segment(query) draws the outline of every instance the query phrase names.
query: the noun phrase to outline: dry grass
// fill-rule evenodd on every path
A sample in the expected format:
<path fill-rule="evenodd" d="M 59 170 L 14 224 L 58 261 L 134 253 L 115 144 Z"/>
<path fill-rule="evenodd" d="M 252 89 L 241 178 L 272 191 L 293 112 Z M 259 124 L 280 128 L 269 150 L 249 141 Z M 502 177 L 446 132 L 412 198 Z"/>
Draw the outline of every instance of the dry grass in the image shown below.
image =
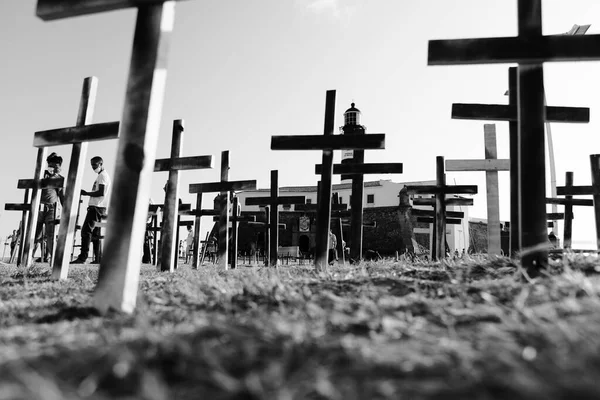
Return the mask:
<path fill-rule="evenodd" d="M 138 309 L 134 315 L 112 314 L 101 318 L 88 304 L 97 278 L 97 266 L 74 266 L 67 282 L 51 282 L 48 266 L 37 266 L 24 273 L 12 266 L 0 269 L 0 399 L 103 399 L 110 398 L 177 399 L 448 399 L 535 399 L 600 398 L 600 298 L 600 264 L 597 259 L 573 255 L 553 264 L 546 275 L 533 281 L 524 279 L 519 266 L 504 258 L 477 258 L 435 264 L 382 262 L 332 268 L 329 274 L 319 275 L 306 265 L 276 269 L 243 267 L 226 272 L 209 265 L 196 272 L 183 265 L 172 275 L 156 273 L 150 266 L 143 266 Z"/>

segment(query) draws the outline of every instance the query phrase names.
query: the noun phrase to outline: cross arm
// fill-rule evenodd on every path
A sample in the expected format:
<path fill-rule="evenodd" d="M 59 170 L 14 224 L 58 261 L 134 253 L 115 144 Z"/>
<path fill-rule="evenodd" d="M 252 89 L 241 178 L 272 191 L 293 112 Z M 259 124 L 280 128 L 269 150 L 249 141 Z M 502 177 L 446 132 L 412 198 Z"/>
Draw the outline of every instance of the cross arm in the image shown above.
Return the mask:
<path fill-rule="evenodd" d="M 155 160 L 154 172 L 177 170 L 207 169 L 213 168 L 213 162 L 211 154 L 206 156 L 202 156 L 182 157 L 173 159 L 169 158 L 163 159 L 159 159 Z"/>
<path fill-rule="evenodd" d="M 333 174 L 339 175 L 340 174 L 348 175 L 357 174 L 384 174 L 389 173 L 398 174 L 403 173 L 403 163 L 370 163 L 368 164 L 334 164 L 333 169 Z M 317 164 L 315 167 L 315 174 L 322 174 L 322 164 Z"/>
<path fill-rule="evenodd" d="M 30 204 L 16 203 L 6 203 L 4 209 L 8 211 L 30 211 L 31 206 Z"/>
<path fill-rule="evenodd" d="M 435 216 L 435 214 L 434 210 L 414 209 L 413 208 L 412 213 L 413 215 L 418 216 L 431 217 Z M 464 212 L 460 211 L 448 211 L 447 209 L 446 213 L 445 213 L 447 217 L 454 218 L 464 218 Z"/>
<path fill-rule="evenodd" d="M 385 134 L 369 134 L 367 135 L 303 135 L 281 136 L 272 136 L 271 145 L 271 150 L 338 150 L 347 149 L 351 150 L 372 149 L 385 149 Z"/>
<path fill-rule="evenodd" d="M 317 204 L 294 204 L 294 210 L 297 211 L 316 211 L 318 206 Z M 332 211 L 338 211 L 347 210 L 348 206 L 347 204 L 332 204 Z"/>
<path fill-rule="evenodd" d="M 461 198 L 447 198 L 445 201 L 446 205 L 455 205 L 472 206 L 474 203 L 473 199 Z M 418 206 L 435 206 L 435 198 L 418 198 L 413 200 L 413 205 Z"/>
<path fill-rule="evenodd" d="M 62 188 L 64 185 L 64 178 L 45 178 L 40 180 L 32 179 L 24 179 L 18 180 L 17 189 L 32 189 L 36 188 L 39 189 L 43 189 Z"/>
<path fill-rule="evenodd" d="M 466 160 L 445 160 L 445 167 L 447 171 L 510 171 L 510 159 L 493 159 L 471 160 Z"/>
<path fill-rule="evenodd" d="M 560 220 L 564 219 L 565 215 L 564 213 L 548 213 L 547 215 L 547 219 L 550 220 Z"/>
<path fill-rule="evenodd" d="M 277 205 L 300 204 L 304 204 L 305 200 L 305 196 L 280 196 L 273 200 L 271 197 L 250 197 L 245 199 L 245 205 L 254 205 L 263 206 L 277 204 Z"/>
<path fill-rule="evenodd" d="M 57 129 L 34 132 L 33 147 L 42 147 L 64 145 L 86 142 L 108 140 L 113 139 L 117 139 L 119 135 L 119 122 L 102 123 Z"/>
<path fill-rule="evenodd" d="M 420 185 L 414 186 L 406 186 L 409 193 L 420 194 L 436 194 L 440 193 L 449 194 L 477 194 L 477 185 L 453 185 L 445 186 L 441 187 L 436 185 Z"/>
<path fill-rule="evenodd" d="M 518 121 L 517 107 L 506 105 L 474 104 L 454 103 L 452 106 L 451 118 L 465 120 L 485 120 L 508 121 Z M 590 119 L 590 109 L 582 107 L 562 107 L 546 106 L 546 122 L 567 123 L 588 123 Z"/>
<path fill-rule="evenodd" d="M 573 36 L 569 35 L 554 35 L 552 36 L 536 36 L 525 39 L 518 37 L 485 38 L 473 39 L 439 40 L 429 41 L 428 56 L 428 65 L 450 65 L 473 64 L 502 63 L 541 63 L 551 61 L 600 60 L 600 35 Z"/>
<path fill-rule="evenodd" d="M 208 209 L 201 209 L 199 213 L 198 210 L 190 210 L 180 213 L 180 215 L 191 216 L 216 216 L 220 215 L 220 210 Z"/>
<path fill-rule="evenodd" d="M 244 181 L 229 181 L 194 184 L 189 184 L 189 193 L 198 193 L 221 192 L 231 191 L 250 190 L 256 190 L 256 180 L 246 180 Z"/>
<path fill-rule="evenodd" d="M 433 224 L 436 220 L 432 217 L 417 217 L 417 222 Z M 446 218 L 446 224 L 457 225 L 461 224 L 461 219 L 457 218 Z"/>
<path fill-rule="evenodd" d="M 547 198 L 546 201 L 547 204 L 574 205 L 572 206 L 593 206 L 593 200 L 591 199 L 576 199 L 554 198 Z"/>
<path fill-rule="evenodd" d="M 599 190 L 595 190 L 594 186 L 558 186 L 557 189 L 557 195 L 591 195 L 595 194 Z"/>
<path fill-rule="evenodd" d="M 139 7 L 147 5 L 164 3 L 166 0 L 59 0 L 38 0 L 36 14 L 40 18 L 45 21 L 60 19 L 121 9 L 135 7 Z"/>

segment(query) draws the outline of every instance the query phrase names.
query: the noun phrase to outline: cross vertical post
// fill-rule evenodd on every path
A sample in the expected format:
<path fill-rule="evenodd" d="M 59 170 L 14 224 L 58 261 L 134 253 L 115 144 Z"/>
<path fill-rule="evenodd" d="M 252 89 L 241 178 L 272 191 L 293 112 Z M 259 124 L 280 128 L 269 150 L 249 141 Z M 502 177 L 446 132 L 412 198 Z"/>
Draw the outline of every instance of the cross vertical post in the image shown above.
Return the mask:
<path fill-rule="evenodd" d="M 195 269 L 199 268 L 200 246 L 201 242 L 200 238 L 201 224 L 201 219 L 202 215 L 199 213 L 195 215 L 194 228 L 194 234 L 193 255 L 192 268 Z M 196 203 L 196 210 L 202 210 L 202 194 L 201 192 L 197 194 Z M 207 243 L 204 245 L 206 246 L 209 244 Z"/>
<path fill-rule="evenodd" d="M 18 255 L 17 262 L 17 266 L 20 266 L 22 264 L 24 255 L 24 241 L 26 228 L 28 225 L 28 218 L 31 218 L 31 207 L 30 190 L 26 188 L 24 195 L 24 200 L 23 204 L 29 204 L 29 211 L 23 211 L 21 222 L 20 237 L 20 242 Z"/>
<path fill-rule="evenodd" d="M 229 215 L 229 208 L 230 204 L 229 193 L 225 191 L 219 193 L 220 209 L 219 225 L 218 238 L 218 258 L 221 265 L 226 271 L 229 267 L 228 258 L 228 237 Z M 229 179 L 229 151 L 223 151 L 221 159 L 221 182 L 227 182 Z"/>
<path fill-rule="evenodd" d="M 573 204 L 566 203 L 564 207 L 565 217 L 564 229 L 563 240 L 563 247 L 566 249 L 570 249 L 572 245 L 572 230 L 573 208 Z M 565 187 L 569 188 L 573 186 L 573 172 L 566 172 L 565 183 Z M 566 195 L 564 200 L 572 200 L 574 196 L 570 195 Z"/>
<path fill-rule="evenodd" d="M 175 2 L 161 3 L 139 6 L 137 18 L 129 73 L 122 118 L 122 128 L 118 146 L 113 185 L 110 201 L 111 207 L 108 217 L 104 256 L 101 261 L 97 286 L 94 296 L 94 304 L 102 313 L 111 308 L 129 313 L 133 312 L 136 304 L 140 268 L 149 196 L 156 150 L 167 70 L 167 52 L 174 21 Z"/>
<path fill-rule="evenodd" d="M 318 201 L 315 252 L 315 266 L 318 271 L 327 271 L 328 259 L 328 248 L 330 224 L 333 163 L 333 150 L 323 149 L 322 161 L 323 169 L 321 177 L 321 183 L 319 195 L 321 201 Z M 333 135 L 334 125 L 336 91 L 328 90 L 326 96 L 326 103 L 324 127 L 324 135 L 327 136 Z"/>
<path fill-rule="evenodd" d="M 439 259 L 445 256 L 446 224 L 446 214 L 445 193 L 441 191 L 435 194 L 435 212 L 436 216 L 435 229 L 435 244 L 436 254 Z M 444 188 L 446 185 L 446 179 L 444 171 L 444 156 L 436 156 L 436 183 L 440 188 Z"/>
<path fill-rule="evenodd" d="M 175 232 L 179 230 L 178 223 L 179 204 L 178 200 L 179 184 L 180 181 L 178 169 L 170 169 L 167 184 L 167 188 L 165 196 L 161 234 L 161 255 L 158 261 L 158 269 L 162 271 L 168 271 L 173 272 L 177 267 L 176 260 L 177 262 L 178 245 Z M 173 120 L 171 151 L 170 155 L 171 159 L 176 159 L 180 157 L 183 149 L 183 142 L 184 122 L 181 120 Z"/>
<path fill-rule="evenodd" d="M 277 267 L 278 261 L 279 233 L 279 213 L 277 200 L 279 196 L 278 177 L 278 170 L 271 170 L 271 184 L 270 191 L 271 201 L 275 204 L 271 204 L 269 227 L 271 232 L 270 238 L 270 253 L 269 257 L 271 266 Z"/>
<path fill-rule="evenodd" d="M 518 138 L 519 127 L 517 119 L 509 121 L 509 140 L 510 176 L 510 248 L 509 247 L 510 257 L 514 258 L 520 251 L 520 228 L 521 224 L 519 210 L 520 187 L 519 176 L 519 166 L 520 148 Z M 509 106 L 517 107 L 517 95 L 518 91 L 517 76 L 517 68 L 512 66 L 509 70 Z"/>
<path fill-rule="evenodd" d="M 271 218 L 270 210 L 270 206 L 265 206 L 265 216 L 266 220 L 265 227 L 265 242 L 264 261 L 264 265 L 266 266 L 270 265 L 271 259 L 270 261 L 271 255 L 271 237 L 270 233 L 271 229 L 271 223 L 270 216 Z M 275 264 L 277 260 L 277 256 L 275 262 Z"/>
<path fill-rule="evenodd" d="M 35 238 L 36 225 L 39 216 L 40 200 L 40 188 L 35 184 L 31 192 L 31 206 L 29 218 L 27 222 L 27 229 L 22 241 L 23 249 L 23 253 L 22 264 L 26 267 L 33 265 L 33 245 Z M 47 147 L 42 147 L 38 149 L 34 177 L 33 181 L 40 181 L 43 177 L 43 165 L 47 152 Z"/>
<path fill-rule="evenodd" d="M 593 199 L 595 214 L 595 221 L 597 244 L 597 249 L 600 249 L 600 154 L 593 154 L 595 155 L 590 155 L 592 187 L 593 187 Z"/>
<path fill-rule="evenodd" d="M 350 260 L 362 260 L 363 227 L 364 207 L 363 199 L 364 193 L 364 174 L 356 174 L 352 176 L 352 184 L 350 205 L 351 213 L 350 242 Z M 353 163 L 360 165 L 364 164 L 365 156 L 365 150 L 354 150 L 353 155 Z"/>

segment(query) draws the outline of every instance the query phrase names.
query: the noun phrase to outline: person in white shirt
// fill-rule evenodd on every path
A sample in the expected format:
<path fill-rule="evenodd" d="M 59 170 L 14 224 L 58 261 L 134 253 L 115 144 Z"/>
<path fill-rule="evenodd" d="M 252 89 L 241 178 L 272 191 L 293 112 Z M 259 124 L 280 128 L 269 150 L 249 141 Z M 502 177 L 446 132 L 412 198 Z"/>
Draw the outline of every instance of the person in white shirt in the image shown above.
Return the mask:
<path fill-rule="evenodd" d="M 97 176 L 91 191 L 81 190 L 81 195 L 85 195 L 90 196 L 85 220 L 81 228 L 81 250 L 80 254 L 71 264 L 82 264 L 86 262 L 93 233 L 95 237 L 99 236 L 99 228 L 95 227 L 96 223 L 101 221 L 101 219 L 106 213 L 111 185 L 111 180 L 108 174 L 103 167 L 103 158 L 96 156 L 91 159 L 91 165 Z M 98 263 L 98 255 L 99 243 L 94 243 L 94 258 L 93 263 Z"/>
<path fill-rule="evenodd" d="M 194 237 L 194 233 L 191 225 L 190 224 L 187 228 L 188 232 L 188 235 L 186 239 L 186 252 L 185 263 L 189 263 L 190 259 L 191 259 L 193 247 Z"/>

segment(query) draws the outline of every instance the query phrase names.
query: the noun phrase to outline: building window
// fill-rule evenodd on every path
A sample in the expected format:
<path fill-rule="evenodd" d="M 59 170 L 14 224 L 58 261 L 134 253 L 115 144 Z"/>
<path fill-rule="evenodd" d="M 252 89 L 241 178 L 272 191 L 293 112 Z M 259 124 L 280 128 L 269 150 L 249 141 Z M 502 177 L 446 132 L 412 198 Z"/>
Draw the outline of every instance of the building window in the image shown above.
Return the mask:
<path fill-rule="evenodd" d="M 308 198 L 307 200 L 306 198 L 306 204 L 312 204 L 312 199 Z"/>
<path fill-rule="evenodd" d="M 341 196 L 339 196 L 339 204 L 343 204 L 343 197 Z"/>
<path fill-rule="evenodd" d="M 350 112 L 346 114 L 346 125 L 356 125 L 357 122 L 356 113 L 352 112 Z"/>
<path fill-rule="evenodd" d="M 291 209 L 291 205 L 289 204 L 284 204 L 283 207 L 284 210 L 289 210 Z"/>
<path fill-rule="evenodd" d="M 374 204 L 374 194 L 367 194 L 367 204 Z"/>

